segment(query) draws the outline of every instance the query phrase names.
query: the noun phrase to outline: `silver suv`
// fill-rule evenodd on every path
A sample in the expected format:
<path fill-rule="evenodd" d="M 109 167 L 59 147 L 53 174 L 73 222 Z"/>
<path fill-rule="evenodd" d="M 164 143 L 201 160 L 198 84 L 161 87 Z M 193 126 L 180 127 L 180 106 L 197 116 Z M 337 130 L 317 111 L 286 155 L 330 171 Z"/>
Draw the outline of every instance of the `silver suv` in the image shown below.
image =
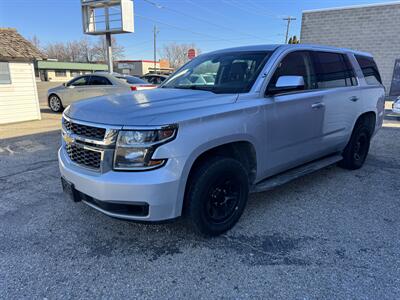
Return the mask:
<path fill-rule="evenodd" d="M 99 97 L 72 104 L 64 112 L 62 123 L 62 145 L 59 151 L 59 161 L 64 191 L 73 201 L 81 201 L 110 217 L 141 221 L 161 221 L 186 216 L 198 231 L 207 235 L 218 235 L 230 229 L 239 219 L 245 208 L 249 192 L 264 191 L 336 162 L 342 167 L 350 170 L 360 168 L 366 159 L 372 137 L 382 125 L 385 93 L 377 67 L 371 55 L 349 50 L 307 45 L 271 45 L 234 48 L 201 55 L 178 70 L 163 83 L 160 88 L 121 95 Z"/>

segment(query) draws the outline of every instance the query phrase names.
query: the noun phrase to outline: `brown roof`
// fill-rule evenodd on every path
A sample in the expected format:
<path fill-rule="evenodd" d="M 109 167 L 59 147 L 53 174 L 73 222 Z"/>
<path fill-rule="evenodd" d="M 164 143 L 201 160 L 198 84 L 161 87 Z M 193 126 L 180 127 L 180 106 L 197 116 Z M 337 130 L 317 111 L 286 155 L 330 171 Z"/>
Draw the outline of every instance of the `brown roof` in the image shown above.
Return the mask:
<path fill-rule="evenodd" d="M 0 59 L 31 59 L 29 60 L 38 59 L 42 59 L 47 57 L 39 51 L 35 46 L 19 34 L 16 29 L 10 28 L 0 28 Z"/>

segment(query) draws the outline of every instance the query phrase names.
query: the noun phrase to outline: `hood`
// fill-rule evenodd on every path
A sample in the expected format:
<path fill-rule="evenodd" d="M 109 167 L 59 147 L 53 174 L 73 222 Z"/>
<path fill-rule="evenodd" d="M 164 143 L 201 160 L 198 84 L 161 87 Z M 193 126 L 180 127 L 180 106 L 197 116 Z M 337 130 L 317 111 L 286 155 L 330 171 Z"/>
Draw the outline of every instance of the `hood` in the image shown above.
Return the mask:
<path fill-rule="evenodd" d="M 112 125 L 129 126 L 163 125 L 167 122 L 174 123 L 182 120 L 183 115 L 194 117 L 193 111 L 201 111 L 212 106 L 219 106 L 236 102 L 237 94 L 217 94 L 207 91 L 180 89 L 158 88 L 158 89 L 138 91 L 138 92 L 102 96 L 88 99 L 71 104 L 65 113 L 70 118 L 83 121 Z"/>
<path fill-rule="evenodd" d="M 48 94 L 52 93 L 50 92 L 55 92 L 61 89 L 63 89 L 66 87 L 62 84 L 57 86 L 56 86 L 49 89 L 48 90 Z"/>

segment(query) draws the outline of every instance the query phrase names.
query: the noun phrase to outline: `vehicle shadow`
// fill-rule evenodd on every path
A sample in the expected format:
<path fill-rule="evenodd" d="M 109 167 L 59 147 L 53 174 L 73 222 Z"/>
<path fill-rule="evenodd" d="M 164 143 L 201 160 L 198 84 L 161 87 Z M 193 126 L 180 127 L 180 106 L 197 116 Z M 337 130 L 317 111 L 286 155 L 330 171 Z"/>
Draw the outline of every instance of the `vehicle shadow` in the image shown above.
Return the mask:
<path fill-rule="evenodd" d="M 370 156 L 361 170 L 349 171 L 332 166 L 300 178 L 267 192 L 251 195 L 244 214 L 239 222 L 232 230 L 217 238 L 206 238 L 194 232 L 185 218 L 181 218 L 169 223 L 159 224 L 145 224 L 129 222 L 110 218 L 81 203 L 74 203 L 65 199 L 62 191 L 57 161 L 57 150 L 60 143 L 59 130 L 9 139 L 0 140 L 0 190 L 3 191 L 0 209 L 0 229 L 4 230 L 5 234 L 11 236 L 24 233 L 24 242 L 41 252 L 42 244 L 50 243 L 50 236 L 57 239 L 51 241 L 54 255 L 72 251 L 91 257 L 142 254 L 150 261 L 188 251 L 195 248 L 234 250 L 240 253 L 252 252 L 251 247 L 259 247 L 259 240 L 256 236 L 281 237 L 284 230 L 278 225 L 286 224 L 291 217 L 295 225 L 297 220 L 302 217 L 300 212 L 307 212 L 310 220 L 318 220 L 320 212 L 312 210 L 318 208 L 324 211 L 335 204 L 332 199 L 344 204 L 344 197 L 348 192 L 341 187 L 364 189 L 366 180 L 383 174 L 374 171 L 378 168 L 393 168 L 400 164 L 392 161 L 394 146 L 399 150 L 400 128 L 384 126 L 372 143 Z M 239 237 L 246 240 L 246 245 L 239 241 Z"/>

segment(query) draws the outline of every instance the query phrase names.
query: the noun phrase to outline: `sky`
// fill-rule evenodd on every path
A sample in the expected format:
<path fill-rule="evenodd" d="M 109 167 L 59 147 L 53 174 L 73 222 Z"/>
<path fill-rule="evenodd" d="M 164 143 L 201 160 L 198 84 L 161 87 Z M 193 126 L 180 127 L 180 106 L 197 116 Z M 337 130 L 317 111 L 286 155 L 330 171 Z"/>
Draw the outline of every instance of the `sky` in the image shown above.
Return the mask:
<path fill-rule="evenodd" d="M 157 49 L 158 55 L 162 54 L 163 46 L 173 42 L 180 43 L 194 43 L 204 53 L 214 50 L 244 45 L 271 44 L 281 43 L 285 42 L 286 22 L 283 18 L 290 16 L 298 18 L 291 23 L 290 35 L 300 35 L 302 10 L 304 10 L 388 2 L 388 0 L 238 0 L 134 0 L 135 22 L 135 33 L 115 35 L 117 42 L 125 47 L 125 59 L 153 59 L 153 26 L 157 25 L 159 31 L 157 39 Z M 26 38 L 30 38 L 36 35 L 43 45 L 55 42 L 64 42 L 80 39 L 84 36 L 82 28 L 80 0 L 0 0 L 0 27 L 13 27 Z M 89 36 L 92 40 L 96 38 Z"/>

